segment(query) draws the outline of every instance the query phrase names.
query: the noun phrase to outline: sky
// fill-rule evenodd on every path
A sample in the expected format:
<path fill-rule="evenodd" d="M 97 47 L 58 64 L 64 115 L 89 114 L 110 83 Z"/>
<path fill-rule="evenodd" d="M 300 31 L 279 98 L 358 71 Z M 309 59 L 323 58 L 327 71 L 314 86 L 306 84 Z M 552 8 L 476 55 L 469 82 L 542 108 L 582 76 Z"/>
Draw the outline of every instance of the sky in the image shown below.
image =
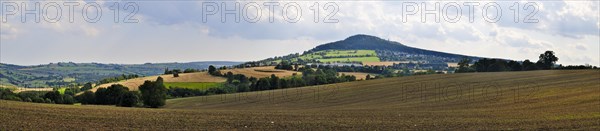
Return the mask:
<path fill-rule="evenodd" d="M 2 16 L 0 28 L 0 62 L 21 65 L 34 65 L 61 62 L 90 62 L 131 64 L 168 62 L 219 61 L 250 61 L 296 53 L 301 53 L 318 45 L 341 40 L 356 34 L 367 34 L 394 41 L 413 47 L 467 55 L 496 58 L 537 61 L 539 54 L 547 50 L 553 50 L 559 59 L 558 63 L 566 65 L 583 64 L 600 65 L 600 13 L 598 1 L 493 1 L 478 2 L 458 1 L 453 2 L 427 1 L 332 1 L 224 1 L 133 1 L 127 2 L 105 1 L 9 1 L 1 1 L 0 12 Z"/>

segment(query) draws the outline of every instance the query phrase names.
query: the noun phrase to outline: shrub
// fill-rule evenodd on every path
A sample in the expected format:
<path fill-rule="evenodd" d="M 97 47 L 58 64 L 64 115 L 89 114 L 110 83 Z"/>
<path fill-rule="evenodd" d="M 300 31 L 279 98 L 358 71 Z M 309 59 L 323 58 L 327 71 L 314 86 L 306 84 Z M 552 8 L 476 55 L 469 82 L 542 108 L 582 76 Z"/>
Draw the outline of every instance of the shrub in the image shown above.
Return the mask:
<path fill-rule="evenodd" d="M 92 84 L 93 83 L 89 82 L 85 84 L 84 85 L 82 88 L 79 89 L 82 91 L 88 90 L 93 88 L 92 85 Z"/>
<path fill-rule="evenodd" d="M 9 100 L 17 101 L 21 101 L 23 100 L 15 95 L 8 95 L 10 96 L 6 96 L 2 99 Z"/>
<path fill-rule="evenodd" d="M 205 93 L 204 91 L 196 89 L 192 89 L 176 87 L 170 87 L 167 92 L 168 96 L 173 97 L 182 97 L 199 96 L 204 95 Z"/>
<path fill-rule="evenodd" d="M 32 102 L 32 99 L 31 98 L 28 98 L 24 99 L 24 102 Z"/>
<path fill-rule="evenodd" d="M 11 100 L 18 100 L 14 97 L 17 97 L 18 98 L 15 93 L 13 93 L 10 89 L 4 88 L 0 88 L 0 99 Z M 19 100 L 20 102 L 20 97 Z"/>
<path fill-rule="evenodd" d="M 47 98 L 44 99 L 45 103 L 54 103 L 51 99 Z"/>
<path fill-rule="evenodd" d="M 52 92 L 47 92 L 44 96 L 44 98 L 49 99 L 52 101 L 57 104 L 62 104 L 63 102 L 63 97 L 60 93 L 59 91 L 50 91 Z"/>
<path fill-rule="evenodd" d="M 130 107 L 137 106 L 140 100 L 140 94 L 136 91 L 131 91 L 127 92 L 122 95 L 121 96 L 117 105 L 118 106 L 126 107 Z"/>
<path fill-rule="evenodd" d="M 74 104 L 75 102 L 75 98 L 74 100 L 73 96 L 69 95 L 63 95 L 63 102 L 58 104 Z"/>
<path fill-rule="evenodd" d="M 85 91 L 84 93 L 76 97 L 77 100 L 83 104 L 95 104 L 96 102 L 96 97 L 94 93 L 90 91 Z"/>
<path fill-rule="evenodd" d="M 34 91 L 26 91 L 18 93 L 18 97 L 19 97 L 26 102 L 31 102 L 42 103 L 45 101 L 42 98 L 46 92 Z"/>
<path fill-rule="evenodd" d="M 123 86 L 123 85 L 118 84 L 114 84 L 107 88 L 101 88 L 96 91 L 95 98 L 95 103 L 100 104 L 111 105 L 115 105 L 119 103 L 119 99 L 121 96 L 122 95 L 129 91 L 129 89 L 128 88 Z"/>
<path fill-rule="evenodd" d="M 32 102 L 39 103 L 45 103 L 46 102 L 43 98 L 39 97 L 35 97 L 37 98 L 33 98 L 32 101 Z"/>
<path fill-rule="evenodd" d="M 149 107 L 156 108 L 160 107 L 165 105 L 166 101 L 166 96 L 167 90 L 163 83 L 163 78 L 160 77 L 159 76 L 155 82 L 149 81 L 145 81 L 139 88 L 142 94 L 142 98 L 144 105 Z"/>

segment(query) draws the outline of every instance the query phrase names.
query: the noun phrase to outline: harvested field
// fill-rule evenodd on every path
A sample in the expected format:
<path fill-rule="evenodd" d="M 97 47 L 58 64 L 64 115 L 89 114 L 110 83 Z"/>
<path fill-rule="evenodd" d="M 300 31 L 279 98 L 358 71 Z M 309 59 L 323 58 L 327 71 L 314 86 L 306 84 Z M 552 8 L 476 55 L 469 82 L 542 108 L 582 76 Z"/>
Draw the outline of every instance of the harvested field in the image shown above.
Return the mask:
<path fill-rule="evenodd" d="M 167 101 L 167 106 L 161 109 L 131 108 L 123 108 L 108 106 L 81 106 L 42 104 L 18 102 L 0 100 L 0 126 L 1 130 L 27 130 L 44 129 L 67 130 L 193 130 L 214 129 L 229 130 L 233 129 L 244 130 L 335 130 L 494 130 L 600 130 L 600 70 L 582 70 L 570 71 L 552 70 L 550 71 L 533 71 L 489 73 L 440 74 L 381 79 L 288 89 L 173 99 Z"/>
<path fill-rule="evenodd" d="M 173 75 L 160 75 L 164 80 L 166 82 L 225 82 L 226 80 L 225 78 L 213 76 L 209 74 L 206 72 L 196 72 L 194 73 L 185 73 L 179 74 L 179 77 L 173 77 Z M 131 90 L 137 90 L 139 86 L 143 84 L 143 82 L 147 80 L 154 81 L 159 77 L 157 76 L 151 76 L 147 77 L 137 78 L 118 82 L 103 84 L 96 87 L 90 90 L 95 92 L 98 88 L 105 88 L 110 86 L 111 85 L 115 84 L 119 84 L 123 85 L 127 87 Z"/>
<path fill-rule="evenodd" d="M 345 74 L 346 75 L 353 75 L 355 76 L 357 80 L 365 80 L 367 75 L 370 75 L 372 78 L 375 77 L 375 74 L 366 73 L 358 72 L 339 72 L 339 75 Z"/>
<path fill-rule="evenodd" d="M 216 88 L 222 87 L 224 83 L 210 82 L 165 82 L 164 84 L 166 88 L 183 88 L 201 90 L 207 90 L 210 88 L 218 87 Z"/>

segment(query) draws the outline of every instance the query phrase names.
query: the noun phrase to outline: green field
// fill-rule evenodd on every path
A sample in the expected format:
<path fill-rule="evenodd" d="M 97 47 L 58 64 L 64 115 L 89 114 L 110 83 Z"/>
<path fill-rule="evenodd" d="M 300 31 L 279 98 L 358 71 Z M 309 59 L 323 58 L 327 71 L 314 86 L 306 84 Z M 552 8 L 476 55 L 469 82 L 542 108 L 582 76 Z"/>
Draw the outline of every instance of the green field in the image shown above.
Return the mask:
<path fill-rule="evenodd" d="M 600 71 L 596 70 L 547 70 L 540 71 L 446 74 L 426 75 L 390 78 L 276 90 L 172 99 L 167 100 L 167 106 L 161 109 L 135 108 L 125 108 L 109 106 L 84 105 L 80 106 L 30 103 L 0 100 L 0 130 L 37 130 L 42 129 L 65 130 L 311 130 L 466 130 L 600 130 Z"/>
<path fill-rule="evenodd" d="M 323 59 L 319 59 L 320 62 L 339 62 L 343 63 L 354 62 L 380 62 L 380 59 L 377 57 L 354 57 L 352 58 L 337 58 Z"/>
<path fill-rule="evenodd" d="M 306 61 L 317 60 L 321 62 L 340 62 L 344 63 L 353 62 L 379 62 L 380 60 L 377 56 L 376 52 L 373 50 L 327 50 L 323 51 L 319 51 L 308 54 L 304 54 L 298 58 Z M 325 58 L 327 57 L 342 57 L 340 58 Z"/>
<path fill-rule="evenodd" d="M 58 88 L 57 91 L 62 95 L 64 95 L 67 88 L 63 87 L 62 88 Z"/>
<path fill-rule="evenodd" d="M 328 51 L 323 51 L 327 53 L 325 56 L 348 56 L 357 55 L 361 56 L 368 55 L 376 56 L 376 52 L 373 50 L 326 50 Z"/>
<path fill-rule="evenodd" d="M 195 89 L 202 90 L 206 90 L 213 87 L 222 87 L 223 85 L 223 83 L 211 82 L 166 82 L 164 83 L 165 87 L 170 88 L 176 87 L 180 88 Z"/>

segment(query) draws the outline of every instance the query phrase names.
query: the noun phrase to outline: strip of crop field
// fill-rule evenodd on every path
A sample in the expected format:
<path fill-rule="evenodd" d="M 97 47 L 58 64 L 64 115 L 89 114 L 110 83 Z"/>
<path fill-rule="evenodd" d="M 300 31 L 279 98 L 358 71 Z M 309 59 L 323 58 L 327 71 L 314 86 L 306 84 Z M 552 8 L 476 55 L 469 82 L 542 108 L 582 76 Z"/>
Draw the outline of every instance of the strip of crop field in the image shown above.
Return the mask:
<path fill-rule="evenodd" d="M 301 59 L 305 61 L 318 60 L 321 62 L 357 62 L 355 61 L 362 62 L 379 62 L 380 60 L 377 56 L 376 52 L 373 50 L 324 50 L 326 51 L 322 51 L 314 52 L 309 54 L 305 54 L 299 57 Z"/>
<path fill-rule="evenodd" d="M 381 60 L 377 57 L 352 57 L 350 58 L 333 58 L 321 59 L 317 59 L 321 62 L 343 62 L 341 63 L 348 62 L 378 62 Z"/>
<path fill-rule="evenodd" d="M 204 90 L 208 90 L 209 88 L 218 87 L 222 87 L 223 85 L 223 83 L 211 82 L 165 82 L 164 85 L 168 88 L 184 88 L 191 89 Z"/>

